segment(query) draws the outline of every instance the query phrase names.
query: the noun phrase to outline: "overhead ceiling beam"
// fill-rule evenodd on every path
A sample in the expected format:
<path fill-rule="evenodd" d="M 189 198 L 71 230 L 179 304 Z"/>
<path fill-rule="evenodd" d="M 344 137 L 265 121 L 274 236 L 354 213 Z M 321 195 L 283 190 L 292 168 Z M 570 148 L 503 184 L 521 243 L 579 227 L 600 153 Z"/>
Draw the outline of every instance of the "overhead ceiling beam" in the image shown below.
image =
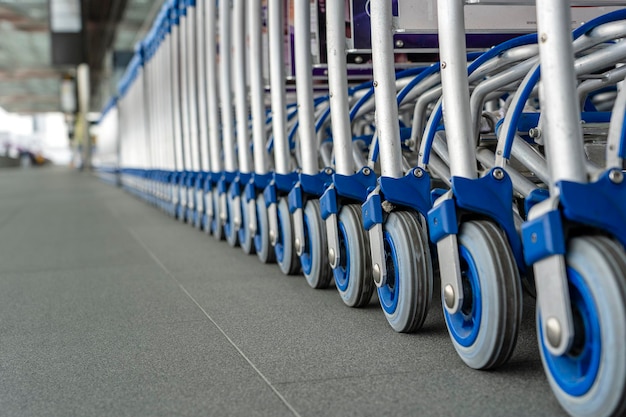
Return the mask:
<path fill-rule="evenodd" d="M 19 68 L 21 69 L 0 70 L 0 81 L 10 81 L 30 79 L 45 79 L 58 78 L 60 79 L 61 75 L 65 73 L 65 71 L 53 68 Z"/>

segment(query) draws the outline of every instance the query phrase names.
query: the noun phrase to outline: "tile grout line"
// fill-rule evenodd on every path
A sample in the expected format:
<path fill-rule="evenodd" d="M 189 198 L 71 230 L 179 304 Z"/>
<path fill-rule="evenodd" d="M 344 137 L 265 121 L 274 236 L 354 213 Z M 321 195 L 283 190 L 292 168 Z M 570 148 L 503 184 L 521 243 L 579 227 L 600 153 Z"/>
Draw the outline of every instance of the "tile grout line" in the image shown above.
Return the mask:
<path fill-rule="evenodd" d="M 130 226 L 128 229 L 137 242 L 139 243 L 148 254 L 171 279 L 177 284 L 180 289 L 200 310 L 205 316 L 217 329 L 238 353 L 245 360 L 272 391 L 296 417 L 302 417 L 295 409 L 277 389 L 272 384 L 268 379 L 254 364 L 226 333 L 215 321 L 208 313 L 188 291 L 174 275 L 160 260 L 150 249 Z"/>

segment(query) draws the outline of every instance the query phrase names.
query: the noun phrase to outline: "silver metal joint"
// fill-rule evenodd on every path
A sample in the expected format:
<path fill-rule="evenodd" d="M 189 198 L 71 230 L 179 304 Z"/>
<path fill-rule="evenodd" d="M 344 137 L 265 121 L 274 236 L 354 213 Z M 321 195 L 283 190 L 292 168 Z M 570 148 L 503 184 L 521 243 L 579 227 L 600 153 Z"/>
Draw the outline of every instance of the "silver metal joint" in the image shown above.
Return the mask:
<path fill-rule="evenodd" d="M 299 238 L 296 238 L 294 242 L 294 247 L 297 253 L 299 253 L 301 249 L 301 242 Z"/>
<path fill-rule="evenodd" d="M 401 39 L 397 40 L 396 40 L 395 45 L 397 48 L 401 48 L 405 45 L 404 44 L 403 40 L 399 40 Z"/>
<path fill-rule="evenodd" d="M 615 184 L 620 184 L 624 181 L 624 176 L 621 170 L 617 169 L 612 169 L 609 173 L 609 180 Z"/>
<path fill-rule="evenodd" d="M 324 171 L 326 175 L 331 175 L 333 172 L 334 171 L 330 168 L 326 168 Z"/>
<path fill-rule="evenodd" d="M 562 331 L 560 322 L 554 317 L 549 317 L 546 322 L 546 335 L 548 341 L 552 347 L 557 348 L 560 344 L 562 335 Z"/>
<path fill-rule="evenodd" d="M 329 248 L 328 254 L 330 266 L 334 269 L 337 267 L 337 261 L 335 253 L 335 251 L 333 248 Z"/>
<path fill-rule="evenodd" d="M 367 167 L 366 166 L 363 170 L 363 174 L 367 176 L 369 176 L 371 173 L 371 169 Z"/>
<path fill-rule="evenodd" d="M 423 176 L 424 172 L 423 171 L 421 168 L 417 168 L 413 170 L 413 175 L 418 178 L 424 177 Z"/>
<path fill-rule="evenodd" d="M 443 292 L 444 298 L 445 303 L 448 308 L 453 308 L 453 307 L 455 303 L 455 293 L 452 285 L 447 284 L 449 285 L 446 285 Z"/>
<path fill-rule="evenodd" d="M 502 180 L 504 177 L 504 172 L 501 168 L 497 168 L 493 170 L 493 177 L 497 180 Z"/>
<path fill-rule="evenodd" d="M 274 231 L 272 230 L 271 231 L 270 229 L 269 234 L 270 241 L 274 246 L 276 242 L 276 236 Z"/>
<path fill-rule="evenodd" d="M 372 269 L 373 277 L 374 281 L 377 286 L 380 285 L 382 278 L 380 266 L 379 264 L 374 264 Z"/>
<path fill-rule="evenodd" d="M 531 138 L 536 139 L 540 138 L 542 133 L 540 128 L 536 127 L 535 128 L 531 128 L 528 133 Z"/>

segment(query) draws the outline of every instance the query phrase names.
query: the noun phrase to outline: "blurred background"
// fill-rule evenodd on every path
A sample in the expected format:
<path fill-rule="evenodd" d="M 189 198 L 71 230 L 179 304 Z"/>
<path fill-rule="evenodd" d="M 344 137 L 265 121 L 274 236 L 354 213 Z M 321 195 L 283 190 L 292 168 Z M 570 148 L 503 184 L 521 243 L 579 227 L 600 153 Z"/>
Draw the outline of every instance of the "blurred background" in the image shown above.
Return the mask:
<path fill-rule="evenodd" d="M 98 132 L 96 126 L 108 98 L 114 96 L 117 84 L 134 52 L 135 45 L 142 40 L 161 5 L 162 0 L 0 0 L 0 166 L 33 166 L 49 164 L 80 166 L 83 135 L 88 135 L 94 147 L 98 147 Z M 82 82 L 78 82 L 80 70 L 84 75 Z"/>

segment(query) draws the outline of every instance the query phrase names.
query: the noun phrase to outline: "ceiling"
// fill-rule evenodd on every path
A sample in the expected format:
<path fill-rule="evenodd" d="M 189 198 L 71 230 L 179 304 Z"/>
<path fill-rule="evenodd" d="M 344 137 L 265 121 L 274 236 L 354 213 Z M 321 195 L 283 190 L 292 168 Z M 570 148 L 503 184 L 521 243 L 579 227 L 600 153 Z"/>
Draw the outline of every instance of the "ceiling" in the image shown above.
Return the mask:
<path fill-rule="evenodd" d="M 49 9 L 48 0 L 0 0 L 0 106 L 8 111 L 22 113 L 32 113 L 60 111 L 60 83 L 64 76 L 75 74 L 75 68 L 51 66 L 51 42 L 49 28 Z M 113 51 L 131 51 L 137 41 L 141 40 L 149 28 L 150 24 L 164 0 L 82 0 L 85 17 L 87 59 L 91 70 L 92 110 L 99 110 L 113 92 L 118 78 L 113 66 Z"/>

